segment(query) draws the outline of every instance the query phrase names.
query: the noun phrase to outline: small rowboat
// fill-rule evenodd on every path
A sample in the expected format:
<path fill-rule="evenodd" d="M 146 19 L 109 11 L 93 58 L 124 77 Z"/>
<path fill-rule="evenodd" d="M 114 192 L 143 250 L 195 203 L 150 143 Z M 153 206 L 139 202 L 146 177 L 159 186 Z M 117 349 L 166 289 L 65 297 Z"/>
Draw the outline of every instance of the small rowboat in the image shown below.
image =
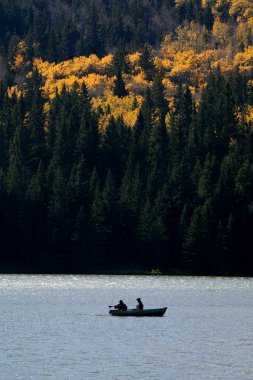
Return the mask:
<path fill-rule="evenodd" d="M 109 310 L 109 314 L 113 316 L 121 316 L 144 317 L 162 317 L 165 313 L 167 309 L 167 307 L 162 307 L 164 308 L 151 309 L 147 309 L 141 310 L 137 309 L 119 310 L 115 309 Z"/>

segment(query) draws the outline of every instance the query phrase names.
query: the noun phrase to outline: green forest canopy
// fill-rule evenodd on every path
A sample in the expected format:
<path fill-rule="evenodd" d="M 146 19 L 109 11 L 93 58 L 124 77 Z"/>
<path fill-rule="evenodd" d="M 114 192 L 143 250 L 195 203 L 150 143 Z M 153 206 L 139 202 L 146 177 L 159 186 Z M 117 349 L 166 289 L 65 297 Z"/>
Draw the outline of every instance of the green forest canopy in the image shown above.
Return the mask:
<path fill-rule="evenodd" d="M 17 42 L 24 38 L 31 45 L 30 54 L 38 56 L 51 60 L 60 60 L 83 54 L 95 53 L 99 55 L 116 47 L 120 39 L 128 49 L 137 48 L 147 42 L 154 46 L 160 43 L 162 34 L 172 30 L 177 22 L 194 19 L 208 26 L 213 20 L 204 19 L 203 8 L 188 2 L 183 7 L 175 7 L 174 1 L 98 1 L 94 2 L 68 1 L 5 2 L 0 1 L 0 34 L 3 78 L 0 90 L 0 271 L 68 272 L 85 273 L 109 271 L 149 271 L 157 268 L 164 273 L 215 274 L 235 274 L 252 275 L 253 215 L 253 140 L 252 123 L 246 118 L 246 108 L 253 105 L 253 94 L 247 84 L 251 74 L 244 75 L 237 70 L 225 75 L 218 69 L 211 71 L 199 104 L 194 101 L 190 90 L 185 83 L 178 83 L 172 111 L 165 98 L 161 74 L 151 67 L 149 71 L 151 84 L 147 89 L 134 128 L 127 127 L 121 118 L 110 117 L 110 108 L 106 111 L 110 118 L 106 131 L 99 131 L 98 120 L 104 110 L 93 111 L 86 85 L 75 86 L 69 91 L 65 88 L 50 101 L 49 113 L 44 112 L 45 97 L 42 91 L 42 79 L 36 68 L 23 84 L 24 90 L 20 96 L 7 94 L 7 86 L 13 84 L 12 74 L 8 66 L 8 58 Z M 159 16 L 164 8 L 168 13 L 168 26 L 161 22 L 159 33 L 155 33 L 153 15 Z M 124 83 L 119 72 L 116 83 L 119 96 L 124 96 Z M 171 118 L 169 129 L 164 121 L 169 110 Z M 80 22 L 82 14 L 87 23 Z M 68 17 L 62 18 L 64 9 Z"/>

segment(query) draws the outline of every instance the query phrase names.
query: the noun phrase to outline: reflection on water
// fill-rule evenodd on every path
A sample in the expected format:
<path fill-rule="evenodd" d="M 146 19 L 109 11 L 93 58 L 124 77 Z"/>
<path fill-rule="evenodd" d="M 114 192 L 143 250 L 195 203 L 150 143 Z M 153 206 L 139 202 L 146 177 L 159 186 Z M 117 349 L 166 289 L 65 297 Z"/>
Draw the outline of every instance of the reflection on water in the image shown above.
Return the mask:
<path fill-rule="evenodd" d="M 235 277 L 230 278 L 216 277 L 193 277 L 183 276 L 179 277 L 167 276 L 129 276 L 99 275 L 88 275 L 84 276 L 80 275 L 28 275 L 0 275 L 0 289 L 5 288 L 9 288 L 13 289 L 18 288 L 46 288 L 53 288 L 51 289 L 62 288 L 68 289 L 72 288 L 93 289 L 110 289 L 114 288 L 119 289 L 132 289 L 139 288 L 152 289 L 156 288 L 163 289 L 189 289 L 206 290 L 210 289 L 214 290 L 223 289 L 244 289 L 248 288 L 252 289 L 252 278 L 239 278 Z"/>
<path fill-rule="evenodd" d="M 0 275 L 0 379 L 154 379 L 253 379 L 252 355 L 253 349 L 253 279 L 246 278 L 173 277 L 119 276 L 50 276 Z M 119 318 L 108 316 L 108 305 L 115 304 L 119 299 L 123 299 L 129 307 L 135 306 L 137 297 L 142 297 L 145 307 L 154 307 L 169 306 L 164 318 Z"/>

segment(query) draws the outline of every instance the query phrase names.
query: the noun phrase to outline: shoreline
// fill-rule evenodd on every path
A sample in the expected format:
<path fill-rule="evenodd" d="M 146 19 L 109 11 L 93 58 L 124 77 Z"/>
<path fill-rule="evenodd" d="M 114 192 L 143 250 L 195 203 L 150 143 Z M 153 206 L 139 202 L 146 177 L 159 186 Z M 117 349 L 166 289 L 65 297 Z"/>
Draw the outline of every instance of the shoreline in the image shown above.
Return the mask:
<path fill-rule="evenodd" d="M 234 272 L 228 273 L 205 273 L 189 271 L 180 270 L 180 269 L 155 273 L 151 271 L 145 270 L 99 270 L 74 271 L 68 271 L 44 270 L 38 270 L 29 268 L 29 270 L 25 270 L 24 268 L 1 268 L 0 264 L 0 275 L 36 275 L 55 276 L 59 276 L 63 275 L 68 276 L 101 276 L 105 275 L 112 276 L 139 276 L 162 277 L 170 276 L 175 277 L 214 277 L 242 277 L 249 278 L 253 277 L 253 274 L 249 273 L 239 273 Z"/>

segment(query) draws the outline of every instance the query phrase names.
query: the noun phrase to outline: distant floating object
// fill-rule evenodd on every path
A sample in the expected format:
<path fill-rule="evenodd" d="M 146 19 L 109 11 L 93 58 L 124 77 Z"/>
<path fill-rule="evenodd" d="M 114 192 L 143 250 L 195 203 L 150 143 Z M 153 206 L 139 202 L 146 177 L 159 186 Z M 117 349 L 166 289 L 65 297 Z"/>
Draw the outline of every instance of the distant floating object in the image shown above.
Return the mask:
<path fill-rule="evenodd" d="M 161 275 L 162 274 L 160 270 L 157 268 L 158 269 L 153 269 L 148 273 L 151 275 Z"/>
<path fill-rule="evenodd" d="M 165 313 L 167 309 L 167 307 L 161 307 L 163 308 L 151 309 L 146 309 L 142 310 L 136 309 L 120 310 L 114 309 L 109 310 L 109 314 L 113 316 L 120 316 L 124 317 L 128 316 L 137 317 L 162 317 Z"/>

